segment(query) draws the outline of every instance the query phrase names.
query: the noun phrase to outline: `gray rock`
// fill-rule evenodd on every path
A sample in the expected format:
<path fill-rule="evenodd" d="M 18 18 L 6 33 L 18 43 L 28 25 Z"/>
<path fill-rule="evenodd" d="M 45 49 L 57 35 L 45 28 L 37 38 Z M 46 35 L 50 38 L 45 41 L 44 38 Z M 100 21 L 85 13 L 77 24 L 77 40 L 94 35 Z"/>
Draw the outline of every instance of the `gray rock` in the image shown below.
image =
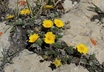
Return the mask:
<path fill-rule="evenodd" d="M 10 35 L 10 32 L 9 31 L 10 31 L 10 29 L 8 29 L 9 27 L 8 25 L 5 25 L 5 22 L 0 22 L 0 32 L 3 32 L 3 34 L 0 36 L 0 57 L 2 57 L 2 53 L 1 52 L 3 51 L 3 48 L 8 49 L 10 45 L 10 43 L 9 43 L 9 35 Z M 8 30 L 7 29 L 8 29 Z M 6 31 L 7 30 L 7 31 Z"/>
<path fill-rule="evenodd" d="M 13 60 L 14 64 L 9 64 L 5 66 L 4 71 L 7 72 L 79 72 L 77 71 L 82 72 L 89 72 L 87 70 L 82 67 L 78 66 L 73 65 L 75 64 L 68 65 L 64 65 L 52 71 L 50 67 L 47 66 L 49 66 L 51 62 L 43 61 L 45 62 L 41 63 L 38 61 L 42 59 L 42 58 L 43 57 L 39 56 L 38 55 L 33 53 L 26 50 L 22 51 L 19 55 L 20 56 L 15 57 Z"/>
<path fill-rule="evenodd" d="M 65 0 L 63 4 L 63 6 L 65 10 L 66 13 L 67 11 L 72 9 L 73 5 L 71 0 Z"/>
<path fill-rule="evenodd" d="M 97 45 L 94 49 L 96 56 L 96 57 L 100 63 L 101 65 L 104 61 L 104 57 L 103 59 L 104 53 L 104 40 L 103 42 Z"/>
<path fill-rule="evenodd" d="M 90 3 L 86 2 L 88 1 L 84 2 L 82 1 L 79 6 L 78 9 L 71 10 L 71 11 L 63 16 L 62 19 L 64 22 L 69 21 L 70 21 L 70 24 L 71 28 L 67 30 L 64 31 L 64 35 L 62 39 L 63 40 L 70 46 L 71 45 L 75 46 L 77 44 L 82 43 L 86 45 L 89 49 L 89 52 L 87 53 L 91 54 L 95 53 L 97 58 L 98 59 L 100 63 L 104 62 L 104 60 L 101 58 L 100 57 L 101 54 L 104 55 L 103 52 L 100 52 L 101 49 L 103 51 L 104 46 L 102 44 L 104 41 L 104 29 L 101 25 L 96 22 L 91 22 L 90 19 L 92 16 L 96 14 L 97 13 L 92 12 L 87 10 L 87 6 L 90 6 Z M 96 46 L 93 44 L 92 43 L 90 40 L 90 38 L 94 39 L 95 40 L 97 45 Z M 99 46 L 99 51 L 98 49 Z"/>
<path fill-rule="evenodd" d="M 27 5 L 25 6 L 26 5 L 21 5 L 20 1 L 23 1 L 21 0 L 9 0 L 9 8 L 16 9 L 17 8 L 17 4 L 18 4 L 18 8 L 21 9 L 25 7 L 27 7 Z M 37 0 L 29 0 L 29 4 L 32 6 L 35 6 L 35 1 Z M 18 1 L 18 2 L 17 3 L 17 1 Z"/>
<path fill-rule="evenodd" d="M 50 63 L 51 62 L 46 62 L 46 61 L 42 63 L 41 63 L 38 61 L 42 59 L 42 57 L 41 57 L 36 54 L 30 52 L 26 50 L 22 51 L 19 55 L 20 56 L 15 57 L 13 60 L 14 64 L 11 64 L 5 67 L 5 72 L 15 72 L 13 71 L 18 72 L 49 72 L 52 70 L 48 67 Z"/>
<path fill-rule="evenodd" d="M 81 66 L 75 66 L 75 64 L 71 64 L 70 67 L 71 68 L 70 72 L 87 72 L 89 71 Z"/>

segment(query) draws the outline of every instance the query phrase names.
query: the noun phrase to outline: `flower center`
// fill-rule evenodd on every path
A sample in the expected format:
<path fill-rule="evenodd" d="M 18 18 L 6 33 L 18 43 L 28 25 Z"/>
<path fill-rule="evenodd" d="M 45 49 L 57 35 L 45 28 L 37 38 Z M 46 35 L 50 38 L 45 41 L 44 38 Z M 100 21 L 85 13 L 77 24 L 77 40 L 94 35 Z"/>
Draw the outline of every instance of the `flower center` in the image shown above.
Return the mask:
<path fill-rule="evenodd" d="M 82 47 L 79 48 L 83 51 L 84 51 L 84 48 Z"/>
<path fill-rule="evenodd" d="M 51 40 L 51 37 L 46 38 L 49 40 Z"/>
<path fill-rule="evenodd" d="M 46 22 L 46 26 L 49 26 L 48 22 L 47 24 Z"/>
<path fill-rule="evenodd" d="M 60 25 L 60 22 L 57 22 L 58 25 Z"/>
<path fill-rule="evenodd" d="M 55 63 L 56 65 L 60 63 L 58 62 L 57 60 Z"/>

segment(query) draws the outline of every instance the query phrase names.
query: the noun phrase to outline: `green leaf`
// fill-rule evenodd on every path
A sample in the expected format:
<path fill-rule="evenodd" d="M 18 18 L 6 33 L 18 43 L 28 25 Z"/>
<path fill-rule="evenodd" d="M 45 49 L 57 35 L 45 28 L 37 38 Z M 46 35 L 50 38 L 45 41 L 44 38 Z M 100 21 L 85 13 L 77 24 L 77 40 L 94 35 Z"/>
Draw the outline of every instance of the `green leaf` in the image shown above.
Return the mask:
<path fill-rule="evenodd" d="M 23 23 L 22 19 L 21 21 L 20 19 L 19 21 L 14 23 L 14 25 L 22 25 Z"/>
<path fill-rule="evenodd" d="M 66 47 L 65 51 L 69 54 L 73 54 L 73 49 L 70 45 L 70 47 Z"/>
<path fill-rule="evenodd" d="M 43 55 L 44 60 L 45 59 L 48 59 L 48 56 L 47 55 Z"/>
<path fill-rule="evenodd" d="M 45 55 L 50 55 L 48 54 L 52 55 L 53 54 L 53 50 L 48 50 L 50 51 L 45 51 Z"/>
<path fill-rule="evenodd" d="M 63 41 L 62 40 L 61 45 L 64 47 L 62 48 L 68 47 L 67 43 Z"/>
<path fill-rule="evenodd" d="M 30 35 L 34 33 L 33 30 L 27 30 L 27 33 Z"/>
<path fill-rule="evenodd" d="M 42 32 L 40 33 L 38 33 L 40 37 L 44 37 L 44 34 L 46 33 Z"/>
<path fill-rule="evenodd" d="M 102 13 L 104 13 L 98 6 L 93 3 L 93 4 L 95 7 L 95 11 Z"/>
<path fill-rule="evenodd" d="M 87 62 L 87 60 L 85 59 L 80 59 L 80 62 L 86 64 Z"/>
<path fill-rule="evenodd" d="M 38 39 L 37 41 L 36 39 L 36 44 L 37 42 L 40 46 L 43 42 L 43 40 L 39 38 Z"/>
<path fill-rule="evenodd" d="M 33 42 L 32 47 L 36 47 L 39 46 L 38 43 L 34 43 Z"/>
<path fill-rule="evenodd" d="M 7 60 L 8 63 L 12 64 L 15 63 L 11 60 Z"/>
<path fill-rule="evenodd" d="M 7 22 L 9 21 L 5 22 L 6 25 L 13 25 L 13 22 Z"/>
<path fill-rule="evenodd" d="M 62 46 L 60 42 L 55 42 L 57 43 L 52 44 L 53 47 L 58 48 L 62 48 Z"/>
<path fill-rule="evenodd" d="M 67 59 L 67 63 L 70 64 L 72 60 L 72 57 L 70 57 Z"/>
<path fill-rule="evenodd" d="M 95 54 L 91 54 L 93 55 L 90 55 L 89 59 L 92 60 L 96 59 L 95 58 Z"/>
<path fill-rule="evenodd" d="M 51 27 L 51 31 L 54 33 L 58 32 L 58 28 L 56 27 L 52 28 Z"/>
<path fill-rule="evenodd" d="M 68 59 L 67 57 L 62 57 L 61 60 L 63 63 L 66 63 Z"/>
<path fill-rule="evenodd" d="M 35 16 L 31 18 L 30 21 L 32 24 L 36 18 L 36 16 Z"/>
<path fill-rule="evenodd" d="M 15 26 L 13 26 L 10 31 L 11 34 L 15 29 Z"/>
<path fill-rule="evenodd" d="M 95 72 L 95 70 L 90 67 L 87 68 L 89 72 Z"/>
<path fill-rule="evenodd" d="M 55 57 L 57 57 L 59 53 L 59 52 L 54 51 L 53 53 Z"/>
<path fill-rule="evenodd" d="M 60 34 L 59 35 L 58 33 L 57 38 L 62 38 L 64 36 Z"/>
<path fill-rule="evenodd" d="M 96 68 L 96 64 L 93 60 L 92 65 L 92 67 Z"/>
<path fill-rule="evenodd" d="M 59 29 L 59 33 L 62 33 L 63 32 L 62 29 Z"/>

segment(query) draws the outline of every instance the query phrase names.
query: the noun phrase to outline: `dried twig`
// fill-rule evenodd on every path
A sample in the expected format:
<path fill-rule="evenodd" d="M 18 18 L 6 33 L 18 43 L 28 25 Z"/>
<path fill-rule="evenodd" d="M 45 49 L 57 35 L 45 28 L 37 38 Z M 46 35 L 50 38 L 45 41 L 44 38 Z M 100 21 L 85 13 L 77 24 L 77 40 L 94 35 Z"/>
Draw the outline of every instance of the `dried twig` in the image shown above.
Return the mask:
<path fill-rule="evenodd" d="M 36 15 L 37 17 L 40 13 L 41 14 L 44 4 L 45 5 L 47 4 L 45 2 L 41 2 L 42 4 L 39 11 L 38 11 Z"/>

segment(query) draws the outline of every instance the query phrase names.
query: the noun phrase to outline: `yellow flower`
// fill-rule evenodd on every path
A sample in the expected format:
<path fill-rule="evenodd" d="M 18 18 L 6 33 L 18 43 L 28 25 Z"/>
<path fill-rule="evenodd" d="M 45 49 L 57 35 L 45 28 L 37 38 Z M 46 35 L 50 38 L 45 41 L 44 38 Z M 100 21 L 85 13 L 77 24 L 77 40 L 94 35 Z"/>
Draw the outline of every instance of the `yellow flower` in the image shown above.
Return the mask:
<path fill-rule="evenodd" d="M 10 19 L 14 18 L 14 15 L 8 15 L 6 18 L 6 19 Z"/>
<path fill-rule="evenodd" d="M 88 53 L 88 48 L 83 44 L 79 44 L 77 45 L 76 45 L 78 52 L 85 54 Z"/>
<path fill-rule="evenodd" d="M 52 63 L 57 67 L 58 67 L 62 65 L 61 62 L 62 61 L 56 58 L 54 62 Z"/>
<path fill-rule="evenodd" d="M 46 9 L 50 9 L 54 8 L 53 5 L 45 5 L 44 8 Z"/>
<path fill-rule="evenodd" d="M 63 14 L 65 11 L 64 7 L 62 10 Z"/>
<path fill-rule="evenodd" d="M 64 25 L 65 24 L 61 21 L 63 20 L 57 19 L 55 19 L 54 22 L 57 27 L 63 27 Z"/>
<path fill-rule="evenodd" d="M 20 11 L 21 16 L 22 15 L 30 14 L 31 11 L 27 8 Z"/>
<path fill-rule="evenodd" d="M 44 26 L 42 27 L 49 28 L 53 26 L 53 22 L 50 20 L 44 20 L 42 25 Z"/>
<path fill-rule="evenodd" d="M 33 43 L 34 42 L 39 38 L 38 34 L 37 34 L 33 33 L 35 34 L 29 36 L 29 42 Z"/>
<path fill-rule="evenodd" d="M 55 35 L 51 32 L 47 32 L 45 35 L 44 42 L 45 40 L 45 43 L 49 44 L 53 44 L 55 41 Z"/>

